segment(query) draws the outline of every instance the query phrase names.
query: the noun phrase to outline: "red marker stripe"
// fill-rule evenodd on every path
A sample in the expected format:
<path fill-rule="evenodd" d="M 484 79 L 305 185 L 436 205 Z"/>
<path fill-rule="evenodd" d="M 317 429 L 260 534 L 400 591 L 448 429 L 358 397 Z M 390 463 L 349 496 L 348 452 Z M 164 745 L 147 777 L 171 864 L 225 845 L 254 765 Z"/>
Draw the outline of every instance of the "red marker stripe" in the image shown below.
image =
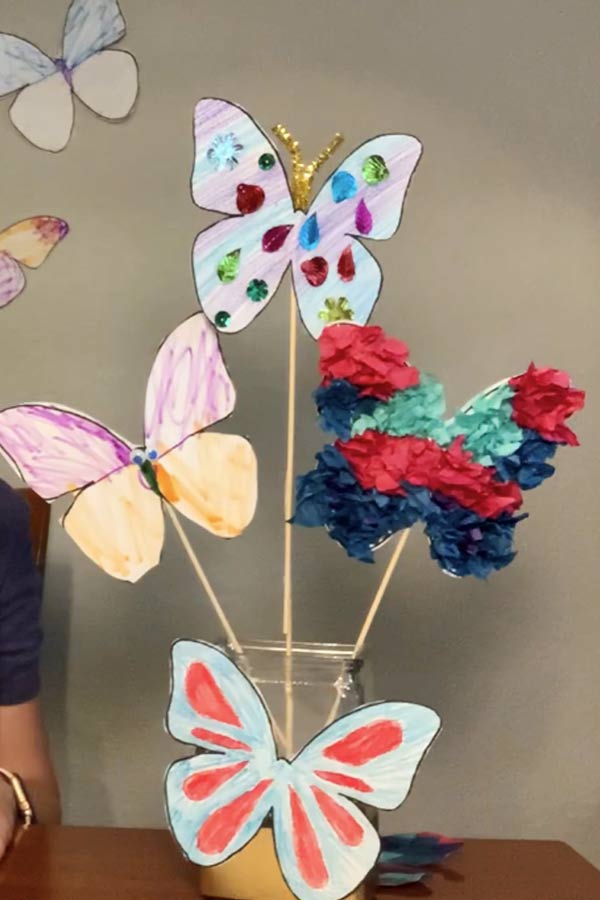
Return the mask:
<path fill-rule="evenodd" d="M 225 749 L 238 750 L 242 750 L 251 753 L 253 748 L 243 742 L 222 734 L 220 734 L 201 728 L 193 728 L 191 734 L 197 739 Z"/>
<path fill-rule="evenodd" d="M 328 782 L 336 785 L 364 793 L 370 793 L 374 790 L 370 785 L 361 779 L 340 773 L 324 771 L 316 771 L 315 775 Z"/>
<path fill-rule="evenodd" d="M 230 844 L 251 816 L 258 802 L 272 783 L 271 778 L 260 782 L 252 789 L 238 797 L 230 803 L 214 811 L 206 820 L 198 831 L 196 842 L 198 849 L 205 854 L 209 855 L 222 853 Z"/>
<path fill-rule="evenodd" d="M 195 773 L 190 776 L 184 781 L 182 786 L 185 796 L 192 801 L 200 801 L 205 799 L 211 795 L 219 788 L 242 770 L 248 765 L 248 761 L 243 761 L 236 764 L 230 765 Z"/>
<path fill-rule="evenodd" d="M 380 720 L 357 729 L 324 750 L 323 755 L 327 758 L 345 764 L 356 766 L 360 766 L 399 747 L 403 739 L 403 732 L 400 724 L 392 720 Z"/>
<path fill-rule="evenodd" d="M 185 691 L 187 699 L 194 710 L 204 717 L 227 724 L 241 727 L 242 723 L 219 687 L 208 667 L 204 663 L 196 662 L 190 665 L 187 671 L 185 679 Z"/>
<path fill-rule="evenodd" d="M 333 829 L 340 840 L 349 847 L 359 846 L 364 836 L 364 831 L 359 822 L 354 819 L 352 815 L 333 798 L 318 787 L 312 786 L 312 791 L 322 813 Z"/>
<path fill-rule="evenodd" d="M 322 889 L 329 883 L 329 876 L 316 834 L 311 824 L 303 804 L 297 792 L 290 787 L 289 792 L 293 837 L 293 843 L 296 859 L 300 873 L 308 887 L 315 889 Z"/>

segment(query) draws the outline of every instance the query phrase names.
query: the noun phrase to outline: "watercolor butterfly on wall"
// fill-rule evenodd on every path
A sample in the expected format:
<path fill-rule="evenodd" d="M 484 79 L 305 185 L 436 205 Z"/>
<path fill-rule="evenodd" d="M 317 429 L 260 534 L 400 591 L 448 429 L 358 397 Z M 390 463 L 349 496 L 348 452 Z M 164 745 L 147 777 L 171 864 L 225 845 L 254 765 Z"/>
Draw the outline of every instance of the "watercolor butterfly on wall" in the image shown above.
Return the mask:
<path fill-rule="evenodd" d="M 19 222 L 0 232 L 0 308 L 9 304 L 24 290 L 26 282 L 25 275 L 21 267 L 38 268 L 58 243 L 68 234 L 69 228 L 67 223 L 61 219 L 48 216 L 37 216 Z"/>
<path fill-rule="evenodd" d="M 70 492 L 76 495 L 62 522 L 68 534 L 97 565 L 114 577 L 134 582 L 159 562 L 164 538 L 163 501 L 172 504 L 177 510 L 218 537 L 238 536 L 252 519 L 256 504 L 256 457 L 247 439 L 231 434 L 203 433 L 204 429 L 228 416 L 235 407 L 235 391 L 221 355 L 215 330 L 200 312 L 179 325 L 159 347 L 147 385 L 144 418 L 144 447 L 136 447 L 86 415 L 52 404 L 25 404 L 0 411 L 0 450 L 27 484 L 43 498 L 50 501 Z"/>
<path fill-rule="evenodd" d="M 358 887 L 375 864 L 380 852 L 380 837 L 354 801 L 385 810 L 396 809 L 407 797 L 419 764 L 439 730 L 440 718 L 430 708 L 406 703 L 385 702 L 366 705 L 338 719 L 313 738 L 291 761 L 278 757 L 272 728 L 264 701 L 248 678 L 218 649 L 203 642 L 180 640 L 172 647 L 172 689 L 166 729 L 176 740 L 199 747 L 203 753 L 175 762 L 166 774 L 166 800 L 170 827 L 183 852 L 193 863 L 214 867 L 238 852 L 254 837 L 268 815 L 272 814 L 274 842 L 282 873 L 291 891 L 301 900 L 340 900 Z"/>
<path fill-rule="evenodd" d="M 247 113 L 233 103 L 218 99 L 203 99 L 195 109 L 195 161 L 192 179 L 192 196 L 198 206 L 230 215 L 198 235 L 193 252 L 193 267 L 199 300 L 206 315 L 222 330 L 235 333 L 248 325 L 271 299 L 290 263 L 300 315 L 309 333 L 316 339 L 327 322 L 348 319 L 360 325 L 367 321 L 380 291 L 382 276 L 378 263 L 357 237 L 378 240 L 390 238 L 399 227 L 405 194 L 421 153 L 421 145 L 414 137 L 398 134 L 383 135 L 367 142 L 353 152 L 323 186 L 306 214 L 294 209 L 287 175 L 273 143 Z"/>
<path fill-rule="evenodd" d="M 52 59 L 32 44 L 15 35 L 0 33 L 0 97 L 19 91 L 8 113 L 12 122 L 25 138 L 40 149 L 57 152 L 65 148 L 70 138 L 74 121 L 73 93 L 97 115 L 109 120 L 123 120 L 131 111 L 138 95 L 138 69 L 134 57 L 126 51 L 107 50 L 125 35 L 126 25 L 116 0 L 73 0 L 68 9 L 65 22 L 62 52 L 60 58 Z"/>

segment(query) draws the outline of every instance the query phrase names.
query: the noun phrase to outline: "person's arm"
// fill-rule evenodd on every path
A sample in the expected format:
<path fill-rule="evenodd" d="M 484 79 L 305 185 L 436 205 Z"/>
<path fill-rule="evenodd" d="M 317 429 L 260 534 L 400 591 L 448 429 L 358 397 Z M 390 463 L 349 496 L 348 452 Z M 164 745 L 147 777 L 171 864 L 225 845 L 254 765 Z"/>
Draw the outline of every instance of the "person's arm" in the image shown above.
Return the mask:
<path fill-rule="evenodd" d="M 19 775 L 31 800 L 37 821 L 54 822 L 60 819 L 59 795 L 39 706 L 39 656 L 41 641 L 40 615 L 41 601 L 41 581 L 33 561 L 29 533 L 29 515 L 27 507 L 13 491 L 0 481 L 0 767 Z M 9 785 L 0 779 L 0 858 L 12 834 L 16 815 L 14 797 Z"/>

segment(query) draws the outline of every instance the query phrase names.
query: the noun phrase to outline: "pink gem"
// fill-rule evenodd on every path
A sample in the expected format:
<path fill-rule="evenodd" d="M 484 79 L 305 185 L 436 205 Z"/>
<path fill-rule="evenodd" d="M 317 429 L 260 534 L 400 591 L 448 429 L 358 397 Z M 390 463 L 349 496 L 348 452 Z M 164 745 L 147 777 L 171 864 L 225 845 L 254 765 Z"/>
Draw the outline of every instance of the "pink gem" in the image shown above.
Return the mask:
<path fill-rule="evenodd" d="M 289 233 L 293 227 L 293 225 L 280 225 L 270 229 L 262 236 L 262 248 L 264 251 L 269 253 L 278 251 L 283 245 Z"/>
<path fill-rule="evenodd" d="M 367 235 L 371 232 L 373 225 L 373 218 L 363 198 L 361 199 L 356 209 L 355 218 L 355 222 L 357 230 L 360 234 Z"/>

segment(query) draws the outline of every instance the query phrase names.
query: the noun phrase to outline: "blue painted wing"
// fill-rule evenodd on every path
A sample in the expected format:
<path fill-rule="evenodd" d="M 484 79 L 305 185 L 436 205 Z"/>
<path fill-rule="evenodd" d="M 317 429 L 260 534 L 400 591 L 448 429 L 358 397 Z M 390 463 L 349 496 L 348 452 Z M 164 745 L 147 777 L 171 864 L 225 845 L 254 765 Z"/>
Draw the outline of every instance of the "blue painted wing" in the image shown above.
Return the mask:
<path fill-rule="evenodd" d="M 10 34 L 0 33 L 0 96 L 6 95 L 38 82 L 56 73 L 58 67 L 49 57 L 32 44 L 20 38 Z"/>
<path fill-rule="evenodd" d="M 200 755 L 174 762 L 166 774 L 166 804 L 171 830 L 186 856 L 195 863 L 208 866 L 222 862 L 242 847 L 254 836 L 273 804 L 278 766 L 273 735 L 263 701 L 250 682 L 224 653 L 207 643 L 181 640 L 172 648 L 172 691 L 167 717 L 167 730 L 178 740 L 195 745 L 205 751 Z"/>
<path fill-rule="evenodd" d="M 405 799 L 419 764 L 439 728 L 440 720 L 436 713 L 424 707 L 408 704 L 386 702 L 363 707 L 339 719 L 314 738 L 294 759 L 278 783 L 278 792 L 273 811 L 276 850 L 285 879 L 293 893 L 301 900 L 336 900 L 352 892 L 363 880 L 376 863 L 380 848 L 379 836 L 364 814 L 349 798 L 382 809 L 396 808 Z"/>
<path fill-rule="evenodd" d="M 125 35 L 126 25 L 117 0 L 73 0 L 66 15 L 63 42 L 63 58 L 68 68 L 73 69 L 95 54 L 109 47 L 118 41 Z"/>

